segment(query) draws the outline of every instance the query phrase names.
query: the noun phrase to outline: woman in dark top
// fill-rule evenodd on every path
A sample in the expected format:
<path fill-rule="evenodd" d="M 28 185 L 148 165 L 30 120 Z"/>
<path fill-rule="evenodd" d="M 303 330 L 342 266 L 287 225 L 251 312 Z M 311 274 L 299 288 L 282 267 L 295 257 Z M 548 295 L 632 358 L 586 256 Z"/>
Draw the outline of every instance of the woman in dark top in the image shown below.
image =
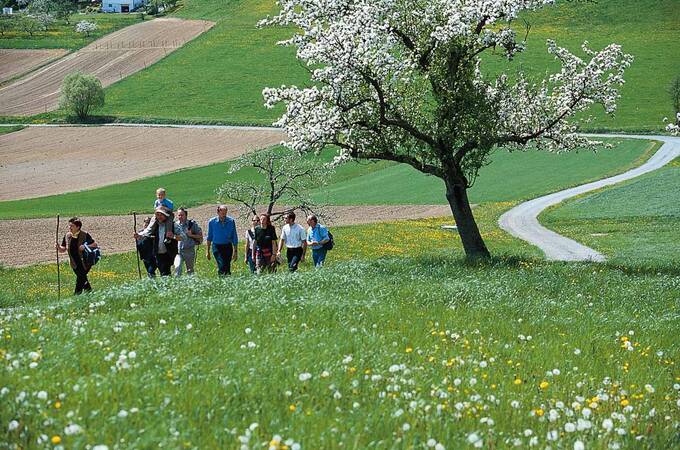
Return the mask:
<path fill-rule="evenodd" d="M 278 238 L 277 237 L 275 228 L 271 225 L 269 214 L 262 214 L 260 217 L 260 225 L 255 228 L 255 243 L 253 252 L 256 263 L 256 269 L 258 273 L 263 271 L 271 272 L 273 268 L 272 265 L 273 249 Z"/>
<path fill-rule="evenodd" d="M 61 253 L 68 252 L 71 267 L 76 275 L 76 280 L 75 295 L 81 294 L 84 290 L 88 292 L 92 290 L 87 277 L 90 267 L 83 261 L 83 253 L 86 244 L 90 248 L 97 248 L 97 244 L 88 233 L 81 230 L 82 226 L 82 222 L 77 217 L 73 217 L 68 221 L 69 231 L 64 237 L 61 244 L 56 244 L 57 250 Z"/>

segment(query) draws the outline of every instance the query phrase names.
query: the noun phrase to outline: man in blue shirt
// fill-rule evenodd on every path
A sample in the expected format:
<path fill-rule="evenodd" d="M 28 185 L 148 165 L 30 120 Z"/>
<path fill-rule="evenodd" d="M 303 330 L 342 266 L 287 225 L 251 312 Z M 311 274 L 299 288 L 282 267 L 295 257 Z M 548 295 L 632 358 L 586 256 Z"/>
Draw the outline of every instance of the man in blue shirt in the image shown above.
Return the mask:
<path fill-rule="evenodd" d="M 307 223 L 309 227 L 307 230 L 307 246 L 312 248 L 312 256 L 314 264 L 316 268 L 322 267 L 326 257 L 327 251 L 324 247 L 323 244 L 327 243 L 330 239 L 327 228 L 318 223 L 318 219 L 314 214 L 307 217 Z"/>
<path fill-rule="evenodd" d="M 210 219 L 208 223 L 208 233 L 206 241 L 207 245 L 206 254 L 207 259 L 210 260 L 211 250 L 217 264 L 219 276 L 230 275 L 231 266 L 231 262 L 236 260 L 238 256 L 237 250 L 238 240 L 235 222 L 233 218 L 227 216 L 227 205 L 220 205 L 217 209 L 217 216 Z"/>

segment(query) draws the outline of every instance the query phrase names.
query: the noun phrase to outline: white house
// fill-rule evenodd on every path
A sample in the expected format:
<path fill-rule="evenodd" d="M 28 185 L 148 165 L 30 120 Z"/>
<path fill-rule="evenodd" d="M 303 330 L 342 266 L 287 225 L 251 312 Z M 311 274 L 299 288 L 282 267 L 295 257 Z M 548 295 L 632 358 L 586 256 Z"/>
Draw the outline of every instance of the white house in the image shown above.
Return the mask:
<path fill-rule="evenodd" d="M 146 0 L 102 0 L 102 12 L 111 12 L 124 13 L 131 12 L 142 6 L 146 3 Z"/>

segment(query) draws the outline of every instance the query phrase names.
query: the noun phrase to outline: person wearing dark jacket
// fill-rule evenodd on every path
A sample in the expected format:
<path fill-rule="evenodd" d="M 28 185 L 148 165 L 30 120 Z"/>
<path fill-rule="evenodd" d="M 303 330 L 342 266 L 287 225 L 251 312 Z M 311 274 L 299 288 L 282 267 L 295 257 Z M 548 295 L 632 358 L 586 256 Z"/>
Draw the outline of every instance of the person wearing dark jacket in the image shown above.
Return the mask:
<path fill-rule="evenodd" d="M 136 245 L 141 259 L 144 264 L 147 274 L 149 278 L 155 278 L 157 266 L 154 254 L 154 236 L 149 237 L 143 237 L 137 241 Z M 144 220 L 144 229 L 149 226 L 152 218 L 148 217 Z"/>
<path fill-rule="evenodd" d="M 264 272 L 272 272 L 276 269 L 274 264 L 275 260 L 274 249 L 276 246 L 277 237 L 275 228 L 271 225 L 269 213 L 260 215 L 260 225 L 255 228 L 255 243 L 253 253 L 253 258 L 256 262 L 256 270 L 258 274 Z"/>
<path fill-rule="evenodd" d="M 173 263 L 178 251 L 178 242 L 187 238 L 181 226 L 170 219 L 171 215 L 170 210 L 162 206 L 155 210 L 155 219 L 140 233 L 134 232 L 135 239 L 139 240 L 143 237 L 153 237 L 153 252 L 158 269 L 161 276 L 170 276 Z"/>
<path fill-rule="evenodd" d="M 87 265 L 83 257 L 86 245 L 91 249 L 97 248 L 97 244 L 92 238 L 89 233 L 82 231 L 82 223 L 77 217 L 73 217 L 68 222 L 69 231 L 64 237 L 61 244 L 56 243 L 56 249 L 61 253 L 68 252 L 70 265 L 76 276 L 75 295 L 79 295 L 84 291 L 88 292 L 92 289 L 87 276 L 91 266 Z"/>

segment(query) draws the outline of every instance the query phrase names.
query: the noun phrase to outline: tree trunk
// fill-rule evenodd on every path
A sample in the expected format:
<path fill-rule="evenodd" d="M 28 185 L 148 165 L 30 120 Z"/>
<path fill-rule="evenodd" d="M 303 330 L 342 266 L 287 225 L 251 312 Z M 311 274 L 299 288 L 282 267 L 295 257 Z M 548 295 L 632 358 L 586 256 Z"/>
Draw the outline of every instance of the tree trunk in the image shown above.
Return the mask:
<path fill-rule="evenodd" d="M 473 215 L 472 210 L 467 195 L 467 189 L 463 183 L 457 183 L 450 179 L 444 179 L 447 189 L 446 196 L 453 214 L 466 256 L 473 259 L 480 258 L 490 258 L 490 254 L 484 242 Z"/>

